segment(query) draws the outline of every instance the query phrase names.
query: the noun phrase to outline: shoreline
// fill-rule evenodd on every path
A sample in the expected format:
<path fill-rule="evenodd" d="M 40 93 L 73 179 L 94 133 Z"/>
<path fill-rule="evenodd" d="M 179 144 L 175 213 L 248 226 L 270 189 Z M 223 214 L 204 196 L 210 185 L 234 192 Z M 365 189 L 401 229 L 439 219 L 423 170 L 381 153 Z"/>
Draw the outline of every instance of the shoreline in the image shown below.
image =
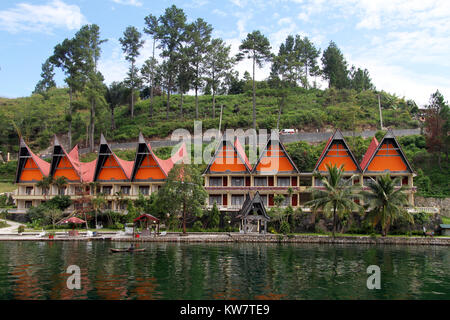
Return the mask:
<path fill-rule="evenodd" d="M 189 233 L 184 236 L 179 233 L 169 233 L 163 236 L 153 236 L 134 238 L 131 236 L 118 236 L 113 233 L 107 233 L 92 237 L 87 237 L 82 234 L 76 237 L 55 234 L 55 238 L 51 239 L 47 237 L 37 237 L 36 234 L 25 234 L 21 235 L 7 234 L 0 234 L 0 241 L 99 241 L 122 242 L 134 242 L 138 243 L 143 242 L 192 243 L 307 243 L 330 244 L 347 244 L 400 245 L 429 245 L 450 246 L 450 237 L 424 237 L 420 236 L 414 237 L 385 237 L 377 236 L 376 238 L 369 236 L 337 236 L 334 240 L 331 236 L 323 235 L 302 235 L 256 234 L 224 233 L 210 233 L 202 234 Z"/>

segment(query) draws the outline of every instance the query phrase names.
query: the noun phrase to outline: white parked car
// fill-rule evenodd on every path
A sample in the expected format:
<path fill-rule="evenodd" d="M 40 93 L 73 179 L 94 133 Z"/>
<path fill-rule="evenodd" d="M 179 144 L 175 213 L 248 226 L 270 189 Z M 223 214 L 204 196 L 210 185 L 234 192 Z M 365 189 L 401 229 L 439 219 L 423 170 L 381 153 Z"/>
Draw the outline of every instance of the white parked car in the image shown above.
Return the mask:
<path fill-rule="evenodd" d="M 282 129 L 280 132 L 280 134 L 292 134 L 297 133 L 298 130 L 296 129 Z"/>

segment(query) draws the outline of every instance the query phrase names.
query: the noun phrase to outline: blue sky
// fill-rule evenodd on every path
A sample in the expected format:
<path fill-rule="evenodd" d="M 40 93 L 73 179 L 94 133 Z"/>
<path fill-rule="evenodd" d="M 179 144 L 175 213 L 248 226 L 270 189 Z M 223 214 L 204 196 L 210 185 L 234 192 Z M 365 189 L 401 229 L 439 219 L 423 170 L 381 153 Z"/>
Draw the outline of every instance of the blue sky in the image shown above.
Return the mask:
<path fill-rule="evenodd" d="M 450 93 L 450 2 L 445 0 L 329 0 L 277 0 L 273 1 L 253 0 L 188 0 L 182 1 L 108 0 L 23 0 L 18 1 L 2 0 L 0 6 L 0 97 L 16 97 L 29 95 L 40 78 L 41 64 L 52 54 L 54 46 L 66 38 L 71 38 L 84 23 L 95 23 L 100 26 L 102 37 L 109 40 L 104 46 L 99 67 L 107 83 L 124 78 L 128 65 L 124 59 L 118 40 L 127 26 L 132 25 L 143 31 L 144 17 L 151 13 L 159 17 L 167 7 L 174 4 L 183 9 L 191 22 L 200 16 L 214 27 L 214 36 L 223 38 L 232 48 L 232 53 L 236 53 L 241 40 L 252 30 L 261 30 L 269 39 L 275 53 L 288 34 L 307 36 L 323 51 L 331 40 L 335 41 L 344 54 L 349 64 L 368 69 L 377 88 L 414 100 L 421 105 L 426 104 L 431 93 L 439 89 L 448 101 Z M 147 37 L 138 64 L 150 57 L 152 41 Z M 235 67 L 242 75 L 245 70 L 251 71 L 251 63 L 244 61 Z M 257 79 L 263 79 L 269 75 L 268 65 L 257 72 Z M 63 76 L 59 71 L 56 77 L 59 86 L 63 85 Z M 323 89 L 327 83 L 321 82 Z"/>

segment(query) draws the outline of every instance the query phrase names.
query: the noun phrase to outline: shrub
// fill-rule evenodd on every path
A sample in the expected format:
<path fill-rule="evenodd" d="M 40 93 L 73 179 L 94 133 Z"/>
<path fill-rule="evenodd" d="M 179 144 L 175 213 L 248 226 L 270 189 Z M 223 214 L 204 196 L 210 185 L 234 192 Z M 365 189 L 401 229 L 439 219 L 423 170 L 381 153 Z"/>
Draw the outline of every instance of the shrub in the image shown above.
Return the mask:
<path fill-rule="evenodd" d="M 18 228 L 18 233 L 23 233 L 25 231 L 25 227 L 22 225 L 21 224 Z"/>
<path fill-rule="evenodd" d="M 280 232 L 284 234 L 286 234 L 290 233 L 290 226 L 288 222 L 287 221 L 283 221 L 280 226 Z"/>

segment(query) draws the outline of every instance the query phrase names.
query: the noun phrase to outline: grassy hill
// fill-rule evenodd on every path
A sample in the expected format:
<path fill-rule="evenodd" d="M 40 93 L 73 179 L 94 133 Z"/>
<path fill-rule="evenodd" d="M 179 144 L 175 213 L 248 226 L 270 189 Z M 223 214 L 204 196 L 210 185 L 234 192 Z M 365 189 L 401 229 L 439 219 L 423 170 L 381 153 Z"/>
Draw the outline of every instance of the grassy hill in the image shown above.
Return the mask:
<path fill-rule="evenodd" d="M 295 88 L 288 91 L 282 106 L 280 121 L 280 128 L 296 128 L 300 131 L 323 131 L 327 128 L 339 128 L 343 130 L 358 129 L 376 129 L 379 125 L 378 99 L 377 92 L 327 89 L 327 90 Z M 67 118 L 66 111 L 69 99 L 67 89 L 60 88 L 49 91 L 46 97 L 38 94 L 28 97 L 13 99 L 0 98 L 0 151 L 17 151 L 17 130 L 19 130 L 34 150 L 41 150 L 50 146 L 53 134 L 64 135 L 67 131 Z M 166 120 L 166 97 L 155 96 L 153 116 L 149 117 L 149 100 L 141 100 L 136 103 L 134 120 L 130 118 L 129 108 L 126 104 L 115 109 L 116 130 L 111 130 L 111 113 L 106 105 L 98 107 L 96 114 L 96 137 L 97 141 L 102 131 L 110 141 L 136 141 L 140 130 L 148 138 L 165 138 L 178 128 L 184 128 L 192 131 L 195 118 L 195 100 L 193 96 L 183 96 L 183 114 L 181 114 L 180 95 L 172 95 L 169 120 Z M 252 92 L 248 91 L 242 94 L 216 96 L 216 117 L 212 118 L 212 96 L 206 95 L 199 96 L 199 108 L 200 118 L 203 122 L 203 129 L 218 128 L 219 123 L 220 105 L 224 106 L 223 113 L 222 128 L 248 128 L 252 126 Z M 412 118 L 416 108 L 414 103 L 383 92 L 380 92 L 384 125 L 393 128 L 414 128 L 418 126 L 418 122 Z M 281 99 L 279 90 L 272 89 L 261 89 L 256 92 L 257 116 L 257 127 L 267 129 L 276 128 Z M 76 112 L 72 114 L 73 136 L 73 143 L 79 143 L 81 147 L 85 146 L 89 116 L 89 105 L 82 97 L 78 97 L 75 103 Z"/>

